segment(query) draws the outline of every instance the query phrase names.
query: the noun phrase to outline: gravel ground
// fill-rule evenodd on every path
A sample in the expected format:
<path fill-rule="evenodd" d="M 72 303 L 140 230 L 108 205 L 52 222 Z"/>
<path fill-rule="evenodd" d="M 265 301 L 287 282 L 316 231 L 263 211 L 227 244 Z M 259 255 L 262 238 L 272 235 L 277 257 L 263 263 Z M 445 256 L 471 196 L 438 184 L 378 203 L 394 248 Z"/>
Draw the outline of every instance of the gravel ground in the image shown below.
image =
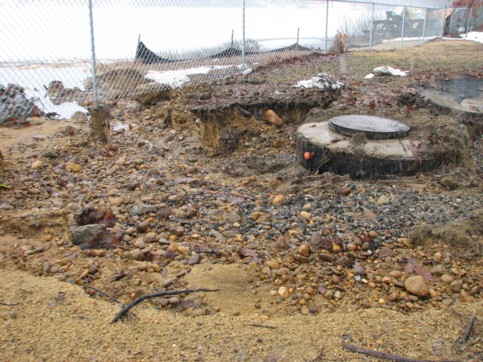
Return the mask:
<path fill-rule="evenodd" d="M 425 50 L 434 55 L 432 67 L 445 76 L 482 72 L 481 48 L 465 42 L 473 57 L 457 66 L 448 61 L 458 56 L 459 48 L 432 42 L 418 49 L 399 52 L 363 53 L 330 57 L 312 56 L 255 70 L 256 82 L 235 77 L 204 86 L 187 87 L 170 100 L 149 106 L 123 99 L 108 104 L 114 121 L 126 125 L 126 129 L 112 132 L 108 146 L 90 142 L 87 120 L 82 118 L 63 124 L 40 118 L 34 119 L 30 127 L 19 130 L 6 129 L 0 146 L 6 161 L 2 182 L 0 208 L 1 228 L 0 261 L 4 275 L 5 303 L 16 303 L 26 288 L 15 289 L 5 278 L 19 278 L 26 283 L 41 283 L 34 293 L 64 289 L 101 313 L 112 310 L 102 293 L 82 286 L 92 285 L 124 303 L 153 291 L 205 287 L 227 289 L 227 294 L 183 294 L 146 303 L 134 327 L 154 313 L 171 313 L 193 319 L 167 322 L 190 324 L 179 355 L 165 334 L 162 345 L 170 359 L 304 360 L 324 360 L 316 350 L 304 354 L 307 336 L 294 337 L 295 348 L 280 336 L 270 335 L 268 345 L 255 340 L 266 338 L 243 329 L 247 339 L 266 347 L 258 350 L 251 345 L 241 359 L 239 347 L 223 348 L 223 342 L 214 342 L 220 354 L 205 351 L 201 357 L 198 342 L 185 343 L 192 335 L 195 323 L 206 324 L 205 336 L 221 328 L 230 336 L 237 321 L 256 323 L 275 321 L 276 327 L 297 330 L 305 317 L 323 320 L 328 313 L 337 313 L 339 325 L 351 313 L 362 313 L 361 321 L 339 330 L 337 346 L 324 339 L 328 358 L 339 360 L 351 355 L 341 350 L 339 340 L 403 354 L 413 353 L 406 337 L 419 327 L 425 333 L 416 349 L 423 357 L 481 359 L 481 326 L 465 346 L 453 347 L 449 340 L 457 335 L 474 310 L 481 309 L 481 254 L 482 238 L 481 147 L 478 139 L 470 140 L 464 128 L 448 116 L 423 107 L 417 102 L 400 105 L 401 98 L 415 82 L 429 82 L 435 73 L 428 74 L 427 63 L 414 64 L 409 79 L 385 79 L 376 83 L 363 82 L 361 77 L 374 63 L 402 67 L 415 56 L 425 60 Z M 212 102 L 192 95 L 209 93 L 214 105 L 231 96 L 247 101 L 279 84 L 286 85 L 326 70 L 347 86 L 329 108 L 312 111 L 309 116 L 358 113 L 388 116 L 405 120 L 415 128 L 414 139 L 426 141 L 425 137 L 433 134 L 447 153 L 448 161 L 440 170 L 411 177 L 393 177 L 381 180 L 352 180 L 347 176 L 309 173 L 295 162 L 293 137 L 296 124 L 277 127 L 261 119 L 251 119 L 237 128 L 235 149 L 228 152 L 207 148 L 190 109 Z M 0 353 L 6 358 L 62 360 L 29 339 L 24 324 L 5 311 L 2 323 L 24 330 L 15 337 L 32 347 L 27 354 L 7 334 Z M 381 329 L 369 337 L 368 319 L 380 327 L 396 316 L 412 318 L 403 336 L 390 335 L 395 339 L 389 347 Z M 419 317 L 434 324 L 441 323 L 441 315 L 457 324 L 444 326 L 447 335 L 438 350 L 437 335 L 429 337 L 432 327 L 414 324 Z M 114 346 L 100 349 L 100 360 L 115 352 L 120 360 L 137 359 Z M 56 303 L 40 298 L 42 306 L 47 303 L 76 305 L 72 298 L 57 295 Z M 146 336 L 142 360 L 155 360 L 155 353 L 145 344 L 153 341 Z M 241 124 L 234 117 L 222 124 L 225 129 Z M 343 60 L 345 70 L 331 68 Z M 90 351 L 80 359 L 97 355 Z M 351 327 L 356 335 L 344 333 Z"/>

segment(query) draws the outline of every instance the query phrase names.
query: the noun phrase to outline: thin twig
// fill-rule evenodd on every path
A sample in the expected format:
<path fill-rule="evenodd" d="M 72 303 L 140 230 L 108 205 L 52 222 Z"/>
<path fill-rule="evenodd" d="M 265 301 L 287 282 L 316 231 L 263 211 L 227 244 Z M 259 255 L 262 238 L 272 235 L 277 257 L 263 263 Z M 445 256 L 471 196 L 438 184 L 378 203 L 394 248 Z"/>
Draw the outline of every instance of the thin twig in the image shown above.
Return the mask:
<path fill-rule="evenodd" d="M 272 329 L 277 329 L 277 327 L 273 326 L 258 324 L 248 324 L 248 326 L 263 328 Z"/>
<path fill-rule="evenodd" d="M 0 302 L 0 305 L 7 306 L 15 306 L 23 304 L 21 303 L 8 303 Z"/>
<path fill-rule="evenodd" d="M 305 361 L 308 362 L 316 362 L 327 361 L 324 357 L 324 348 L 322 347 L 320 348 L 316 348 L 317 352 L 317 355 L 313 358 L 312 359 Z"/>
<path fill-rule="evenodd" d="M 477 319 L 477 313 L 473 314 L 463 335 L 460 337 L 458 341 L 461 343 L 465 343 L 469 338 L 471 334 L 472 330 Z"/>
<path fill-rule="evenodd" d="M 168 291 L 162 291 L 150 294 L 144 295 L 136 299 L 128 305 L 123 307 L 119 313 L 112 319 L 111 324 L 115 323 L 122 317 L 132 308 L 145 300 L 158 297 L 170 295 L 186 294 L 190 293 L 203 292 L 212 292 L 219 291 L 219 289 L 192 289 L 190 290 Z"/>
<path fill-rule="evenodd" d="M 89 288 L 107 297 L 113 301 L 121 305 L 122 306 L 124 306 L 124 304 L 118 300 L 107 293 L 97 288 L 90 285 L 86 285 L 83 287 L 88 288 Z"/>
<path fill-rule="evenodd" d="M 381 352 L 368 349 L 358 346 L 346 343 L 342 343 L 343 348 L 347 349 L 352 352 L 359 353 L 371 356 L 382 359 L 386 359 L 399 362 L 436 362 L 432 360 L 420 359 L 416 359 L 404 357 L 398 355 Z M 447 360 L 437 361 L 440 362 L 452 362 Z"/>
<path fill-rule="evenodd" d="M 194 249 L 195 252 L 199 254 L 203 254 L 201 253 L 208 254 L 212 254 L 217 255 L 217 256 L 222 254 L 221 252 L 214 250 L 203 250 L 205 251 L 198 249 Z"/>
<path fill-rule="evenodd" d="M 247 199 L 251 201 L 255 201 L 254 200 L 252 197 L 245 195 L 244 195 L 240 193 L 235 191 L 231 191 L 230 194 Z"/>

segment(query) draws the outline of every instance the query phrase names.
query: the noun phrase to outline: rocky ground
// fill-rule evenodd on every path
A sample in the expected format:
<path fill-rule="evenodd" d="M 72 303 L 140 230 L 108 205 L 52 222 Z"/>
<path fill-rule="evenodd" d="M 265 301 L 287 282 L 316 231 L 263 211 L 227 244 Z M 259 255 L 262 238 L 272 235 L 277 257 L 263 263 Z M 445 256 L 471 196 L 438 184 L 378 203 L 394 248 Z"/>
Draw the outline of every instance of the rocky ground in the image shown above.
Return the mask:
<path fill-rule="evenodd" d="M 278 361 L 371 360 L 340 347 L 343 342 L 414 358 L 437 360 L 480 360 L 482 356 L 481 325 L 478 320 L 467 342 L 458 342 L 472 315 L 481 309 L 482 188 L 481 135 L 444 112 L 424 106 L 414 89 L 434 85 L 436 79 L 466 76 L 482 78 L 483 45 L 464 41 L 435 41 L 419 47 L 397 51 L 360 52 L 333 56 L 310 55 L 261 67 L 248 76 L 233 76 L 208 83 L 188 86 L 163 100 L 139 102 L 123 99 L 107 102 L 113 128 L 107 146 L 90 141 L 88 120 L 82 117 L 65 122 L 34 118 L 30 126 L 20 129 L 2 128 L 0 146 L 5 162 L 0 188 L 0 263 L 1 267 L 0 322 L 4 331 L 0 351 L 3 360 L 255 360 Z M 358 180 L 336 174 L 310 174 L 294 161 L 296 124 L 352 113 L 377 115 L 404 121 L 413 127 L 412 139 L 444 160 L 442 168 L 413 176 Z M 198 288 L 220 289 L 214 292 L 173 295 L 150 300 L 132 309 L 130 317 L 109 325 L 120 306 L 148 293 Z M 323 72 L 345 85 L 339 93 L 317 94 L 290 86 Z M 409 77 L 363 79 L 374 67 L 385 65 L 410 71 Z M 281 105 L 276 111 L 286 123 L 281 126 L 265 121 L 263 111 Z"/>

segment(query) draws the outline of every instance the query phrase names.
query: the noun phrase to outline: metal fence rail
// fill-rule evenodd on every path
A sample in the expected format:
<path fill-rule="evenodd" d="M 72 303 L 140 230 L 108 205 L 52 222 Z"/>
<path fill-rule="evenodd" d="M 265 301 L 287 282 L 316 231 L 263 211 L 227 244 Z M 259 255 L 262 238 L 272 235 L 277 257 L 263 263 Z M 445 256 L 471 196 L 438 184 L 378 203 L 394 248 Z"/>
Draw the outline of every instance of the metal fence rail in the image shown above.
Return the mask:
<path fill-rule="evenodd" d="M 406 37 L 424 40 L 432 36 L 441 36 L 446 22 L 446 9 L 390 7 L 373 3 L 352 3 L 345 1 L 268 0 L 228 0 L 223 2 L 211 0 L 45 0 L 0 0 L 0 16 L 3 20 L 2 51 L 0 55 L 0 123 L 22 121 L 38 113 L 51 113 L 63 118 L 87 105 L 97 107 L 99 103 L 106 99 L 136 95 L 167 87 L 180 87 L 187 83 L 208 82 L 218 78 L 249 71 L 254 67 L 316 51 L 326 53 L 330 51 L 336 31 L 347 34 L 346 47 L 370 47 L 387 39 L 400 38 L 402 48 Z"/>

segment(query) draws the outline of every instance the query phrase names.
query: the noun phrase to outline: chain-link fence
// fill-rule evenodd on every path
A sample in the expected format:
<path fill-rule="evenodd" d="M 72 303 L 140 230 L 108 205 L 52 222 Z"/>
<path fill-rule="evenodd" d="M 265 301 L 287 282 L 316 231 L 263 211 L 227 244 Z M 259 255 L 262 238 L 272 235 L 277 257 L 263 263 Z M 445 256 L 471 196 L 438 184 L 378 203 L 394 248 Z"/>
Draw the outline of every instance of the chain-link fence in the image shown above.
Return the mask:
<path fill-rule="evenodd" d="M 333 44 L 338 32 L 348 35 L 344 40 L 346 49 L 369 48 L 386 40 L 399 38 L 401 48 L 406 38 L 416 38 L 423 42 L 431 37 L 442 36 L 448 13 L 447 9 L 392 7 L 369 2 L 281 0 L 229 0 L 225 1 L 199 0 L 0 0 L 0 16 L 2 20 L 2 51 L 0 55 L 0 123 L 27 118 L 38 113 L 64 118 L 87 106 L 95 106 L 102 100 L 118 97 L 133 96 L 198 82 L 207 82 L 234 74 L 248 73 L 254 68 L 316 51 L 326 53 L 340 49 Z"/>

